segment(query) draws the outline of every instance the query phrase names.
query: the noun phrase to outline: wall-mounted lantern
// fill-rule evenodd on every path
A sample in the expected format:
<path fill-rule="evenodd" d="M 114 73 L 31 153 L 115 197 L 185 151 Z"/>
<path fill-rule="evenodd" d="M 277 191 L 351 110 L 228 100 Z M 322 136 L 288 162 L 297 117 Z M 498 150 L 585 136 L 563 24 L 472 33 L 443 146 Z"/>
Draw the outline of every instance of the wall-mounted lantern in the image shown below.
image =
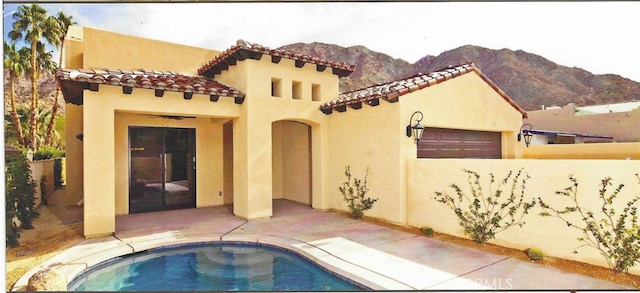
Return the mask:
<path fill-rule="evenodd" d="M 419 142 L 425 129 L 425 127 L 420 123 L 423 118 L 423 114 L 419 111 L 415 111 L 411 116 L 410 121 L 406 128 L 406 133 L 407 137 L 411 137 L 413 133 L 413 136 L 416 143 L 416 144 Z M 414 116 L 419 113 L 419 118 L 416 117 L 415 121 L 416 121 L 414 125 L 411 125 L 412 121 L 414 121 Z"/>
<path fill-rule="evenodd" d="M 520 130 L 517 136 L 517 140 L 520 142 L 524 136 L 524 141 L 527 148 L 530 145 L 531 141 L 533 135 L 531 134 L 532 126 L 531 124 L 524 124 L 520 129 Z"/>

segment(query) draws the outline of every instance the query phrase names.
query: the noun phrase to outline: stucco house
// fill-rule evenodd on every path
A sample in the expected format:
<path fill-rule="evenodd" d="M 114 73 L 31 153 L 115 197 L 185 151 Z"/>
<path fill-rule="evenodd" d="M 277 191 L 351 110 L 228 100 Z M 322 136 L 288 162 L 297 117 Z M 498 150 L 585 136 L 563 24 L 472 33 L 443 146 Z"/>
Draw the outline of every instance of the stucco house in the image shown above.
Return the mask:
<path fill-rule="evenodd" d="M 407 224 L 407 160 L 421 157 L 510 159 L 521 157 L 523 145 L 516 137 L 526 113 L 472 64 L 463 64 L 347 93 L 339 93 L 338 80 L 354 71 L 353 66 L 272 49 L 243 41 L 222 52 L 130 36 L 89 28 L 71 27 L 65 41 L 65 63 L 55 74 L 66 100 L 67 186 L 68 203 L 84 202 L 84 236 L 95 237 L 115 233 L 117 215 L 181 208 L 199 208 L 233 203 L 233 214 L 247 220 L 270 217 L 273 212 L 272 199 L 288 199 L 322 210 L 348 210 L 337 187 L 345 180 L 344 169 L 349 165 L 354 176 L 361 178 L 368 166 L 369 195 L 380 199 L 366 215 L 395 224 Z M 420 141 L 406 135 L 407 126 L 416 124 L 415 116 L 425 128 Z"/>
<path fill-rule="evenodd" d="M 535 129 L 571 133 L 577 133 L 588 134 L 595 137 L 584 137 L 584 142 L 601 142 L 603 137 L 613 137 L 607 142 L 640 142 L 640 132 L 636 130 L 640 122 L 640 101 L 634 102 L 589 106 L 578 106 L 574 103 L 570 103 L 562 107 L 554 106 L 528 112 L 528 117 L 523 123 L 531 124 Z"/>

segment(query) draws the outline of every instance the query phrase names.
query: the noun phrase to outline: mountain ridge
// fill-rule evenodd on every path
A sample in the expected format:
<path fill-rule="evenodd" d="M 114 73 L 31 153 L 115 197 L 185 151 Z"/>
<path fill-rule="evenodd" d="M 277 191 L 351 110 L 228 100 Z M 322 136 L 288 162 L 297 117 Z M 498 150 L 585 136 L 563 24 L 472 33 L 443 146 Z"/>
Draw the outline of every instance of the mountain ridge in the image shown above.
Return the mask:
<path fill-rule="evenodd" d="M 582 106 L 625 102 L 640 100 L 640 83 L 615 74 L 595 75 L 581 68 L 562 66 L 542 56 L 521 50 L 501 49 L 497 50 L 471 45 L 466 45 L 443 52 L 436 56 L 426 55 L 413 63 L 359 46 L 343 47 L 338 45 L 315 42 L 313 43 L 295 43 L 279 47 L 279 49 L 333 61 L 356 65 L 356 70 L 351 75 L 340 80 L 340 92 L 347 92 L 408 77 L 420 73 L 428 73 L 448 66 L 472 63 L 526 111 L 537 110 L 544 106 L 556 105 L 561 106 L 572 103 Z"/>

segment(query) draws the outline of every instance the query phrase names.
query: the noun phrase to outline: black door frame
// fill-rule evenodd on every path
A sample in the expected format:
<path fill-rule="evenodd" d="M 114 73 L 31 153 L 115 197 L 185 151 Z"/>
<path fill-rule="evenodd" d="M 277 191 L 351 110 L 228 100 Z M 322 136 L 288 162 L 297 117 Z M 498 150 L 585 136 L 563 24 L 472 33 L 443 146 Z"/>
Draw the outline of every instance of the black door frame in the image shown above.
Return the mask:
<path fill-rule="evenodd" d="M 196 149 L 196 129 L 187 127 L 172 127 L 150 126 L 128 126 L 128 172 L 129 192 L 128 197 L 129 209 L 129 213 L 140 213 L 185 208 L 196 208 L 196 175 L 197 171 L 195 163 Z M 132 157 L 133 159 L 132 150 L 133 152 L 132 137 L 133 134 L 132 129 L 152 129 L 161 131 L 161 147 L 160 145 L 161 168 L 160 172 L 161 176 L 161 187 L 162 205 L 158 208 L 151 208 L 145 209 L 144 205 L 133 207 L 132 198 L 133 170 Z M 187 158 L 191 163 L 191 165 L 187 164 L 186 169 L 187 174 L 188 190 L 187 192 L 191 198 L 189 203 L 185 206 L 173 207 L 167 204 L 167 199 L 165 195 L 167 191 L 166 187 L 167 181 L 166 175 L 167 161 L 167 135 L 169 130 L 184 130 L 188 131 L 187 144 L 188 153 L 191 153 L 191 158 Z"/>

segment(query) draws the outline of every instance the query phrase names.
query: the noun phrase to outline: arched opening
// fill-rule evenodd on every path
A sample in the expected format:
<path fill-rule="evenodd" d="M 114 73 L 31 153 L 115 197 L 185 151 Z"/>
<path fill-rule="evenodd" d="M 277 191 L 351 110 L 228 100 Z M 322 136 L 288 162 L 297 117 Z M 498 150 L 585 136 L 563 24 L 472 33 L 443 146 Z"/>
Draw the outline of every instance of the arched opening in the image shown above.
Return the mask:
<path fill-rule="evenodd" d="M 311 128 L 309 125 L 294 121 L 284 120 L 272 122 L 272 193 L 273 199 L 285 199 L 309 205 L 312 205 L 312 181 L 311 138 Z"/>

